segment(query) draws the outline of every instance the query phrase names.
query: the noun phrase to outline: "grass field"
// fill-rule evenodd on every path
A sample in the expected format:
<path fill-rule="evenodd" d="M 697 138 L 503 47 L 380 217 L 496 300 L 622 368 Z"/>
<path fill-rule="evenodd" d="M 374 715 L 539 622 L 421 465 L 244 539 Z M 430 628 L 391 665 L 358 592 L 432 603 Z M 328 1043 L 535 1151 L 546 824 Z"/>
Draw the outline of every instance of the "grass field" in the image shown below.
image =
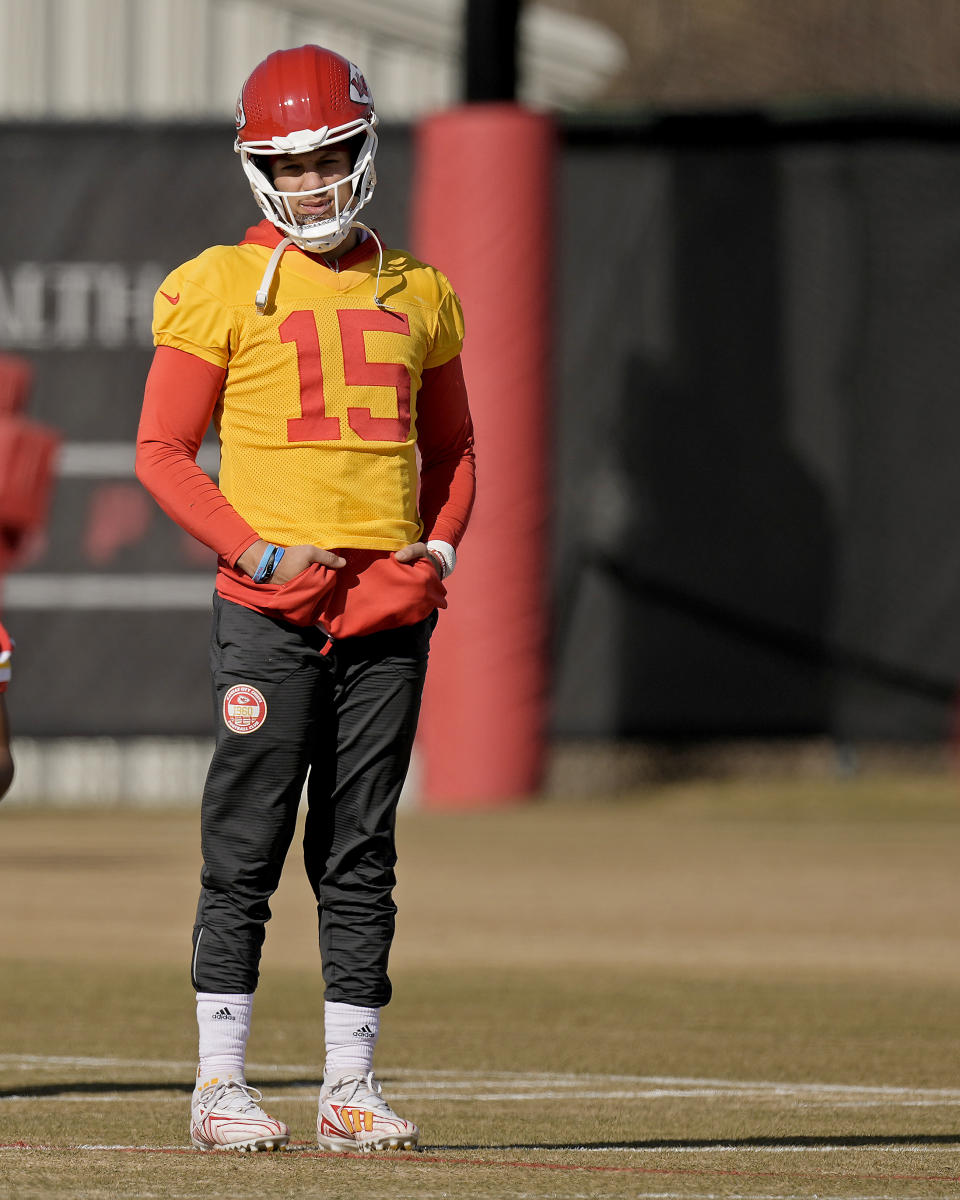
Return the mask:
<path fill-rule="evenodd" d="M 495 814 L 401 814 L 395 1000 L 386 1011 L 377 1061 L 388 1099 L 422 1126 L 421 1151 L 370 1158 L 321 1155 L 312 1142 L 322 1049 L 322 1001 L 311 898 L 294 853 L 273 907 L 250 1048 L 250 1078 L 293 1131 L 293 1147 L 279 1155 L 205 1155 L 190 1149 L 185 1125 L 197 1041 L 187 967 L 198 870 L 196 813 L 0 809 L 0 1197 L 268 1198 L 385 1200 L 507 1197 L 528 1200 L 727 1197 L 960 1197 L 960 807 L 956 780 L 932 778 L 670 785 L 631 798 L 553 802 Z"/>

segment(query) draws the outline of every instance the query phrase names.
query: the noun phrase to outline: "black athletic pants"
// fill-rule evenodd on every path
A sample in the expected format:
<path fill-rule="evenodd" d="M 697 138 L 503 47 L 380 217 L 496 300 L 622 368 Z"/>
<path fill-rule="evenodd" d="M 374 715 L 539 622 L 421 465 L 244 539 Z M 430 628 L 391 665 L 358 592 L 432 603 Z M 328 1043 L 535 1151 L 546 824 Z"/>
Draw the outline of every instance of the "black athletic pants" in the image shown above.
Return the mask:
<path fill-rule="evenodd" d="M 310 773 L 303 859 L 318 905 L 320 947 L 326 999 L 371 1007 L 387 1004 L 392 991 L 386 968 L 394 929 L 395 811 L 411 755 L 435 614 L 416 625 L 333 642 L 318 629 L 297 627 L 215 597 L 210 653 L 218 736 L 203 794 L 201 814 L 203 869 L 195 929 L 192 980 L 198 991 L 241 994 L 255 991 L 269 905 L 293 836 L 305 777 Z M 230 711 L 253 712 L 253 732 L 234 732 L 225 722 L 224 701 L 236 686 L 255 689 L 252 708 Z"/>

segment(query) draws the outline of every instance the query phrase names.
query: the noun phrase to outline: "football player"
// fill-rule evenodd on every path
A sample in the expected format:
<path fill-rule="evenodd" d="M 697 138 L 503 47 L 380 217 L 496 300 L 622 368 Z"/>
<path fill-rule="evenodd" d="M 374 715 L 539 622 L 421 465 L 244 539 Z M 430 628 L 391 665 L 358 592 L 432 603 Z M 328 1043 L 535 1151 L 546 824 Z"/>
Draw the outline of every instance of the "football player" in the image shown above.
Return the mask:
<path fill-rule="evenodd" d="M 372 1069 L 382 1010 L 392 995 L 386 965 L 394 931 L 395 812 L 415 733 L 431 635 L 474 501 L 473 432 L 460 363 L 463 323 L 459 300 L 442 273 L 389 244 L 360 218 L 374 191 L 378 121 L 369 87 L 358 67 L 330 50 L 310 45 L 269 54 L 244 83 L 236 108 L 236 151 L 264 218 L 235 246 L 214 246 L 170 273 L 155 296 L 155 354 L 146 385 L 137 452 L 137 474 L 170 517 L 219 554 L 210 654 L 218 736 L 201 803 L 202 873 L 191 960 L 199 1029 L 199 1063 L 191 1113 L 191 1141 L 202 1149 L 275 1150 L 289 1140 L 288 1126 L 266 1113 L 245 1075 L 245 1051 L 269 901 L 293 836 L 304 782 L 309 774 L 303 860 L 317 903 L 324 982 L 325 1059 L 317 1122 L 318 1145 L 337 1152 L 415 1147 L 419 1129 L 390 1109 Z M 211 421 L 220 437 L 221 467 L 217 485 L 194 462 L 199 444 Z"/>

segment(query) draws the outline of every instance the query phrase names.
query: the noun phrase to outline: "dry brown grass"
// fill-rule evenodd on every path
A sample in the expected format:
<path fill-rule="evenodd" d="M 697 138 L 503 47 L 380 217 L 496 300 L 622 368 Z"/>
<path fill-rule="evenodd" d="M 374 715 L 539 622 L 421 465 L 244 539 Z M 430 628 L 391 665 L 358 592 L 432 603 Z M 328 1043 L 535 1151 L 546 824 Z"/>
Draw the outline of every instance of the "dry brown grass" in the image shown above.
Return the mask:
<path fill-rule="evenodd" d="M 397 996 L 388 1010 L 378 1058 L 389 1092 L 423 1127 L 423 1153 L 371 1161 L 319 1157 L 309 1146 L 322 1044 L 320 984 L 310 898 L 294 859 L 275 901 L 250 1050 L 252 1076 L 293 1129 L 298 1148 L 279 1157 L 204 1156 L 187 1149 L 184 1116 L 196 1039 L 186 967 L 198 869 L 195 817 L 186 812 L 0 812 L 0 1145 L 0 1183 L 0 1197 L 134 1197 L 435 1197 L 960 1196 L 956 1014 L 960 1005 L 957 866 L 960 824 L 954 780 L 672 785 L 623 801 L 584 799 L 489 814 L 404 814 L 400 827 L 400 924 L 393 968 Z"/>

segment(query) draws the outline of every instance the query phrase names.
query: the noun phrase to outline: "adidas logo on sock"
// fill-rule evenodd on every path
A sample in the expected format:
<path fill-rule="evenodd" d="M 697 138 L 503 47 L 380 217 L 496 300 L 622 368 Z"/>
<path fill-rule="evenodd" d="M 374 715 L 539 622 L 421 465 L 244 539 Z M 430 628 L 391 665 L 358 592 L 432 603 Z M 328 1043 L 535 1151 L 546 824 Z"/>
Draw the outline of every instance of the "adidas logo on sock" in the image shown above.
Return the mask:
<path fill-rule="evenodd" d="M 364 1040 L 372 1040 L 375 1036 L 375 1030 L 368 1024 L 353 1032 L 353 1038 Z"/>
<path fill-rule="evenodd" d="M 235 1021 L 236 1017 L 231 1012 L 228 1007 L 225 1006 L 213 1015 L 212 1019 L 217 1020 L 224 1020 Z"/>

